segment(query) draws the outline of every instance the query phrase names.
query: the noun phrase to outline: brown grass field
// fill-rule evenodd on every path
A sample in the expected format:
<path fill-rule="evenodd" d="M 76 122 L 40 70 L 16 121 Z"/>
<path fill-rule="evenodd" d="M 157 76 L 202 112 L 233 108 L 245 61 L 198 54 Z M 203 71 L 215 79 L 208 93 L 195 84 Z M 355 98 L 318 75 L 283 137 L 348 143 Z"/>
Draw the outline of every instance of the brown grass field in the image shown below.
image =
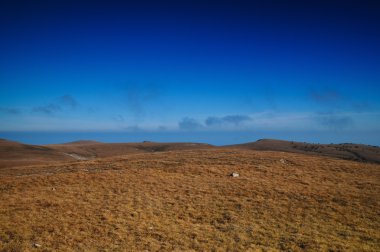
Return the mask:
<path fill-rule="evenodd" d="M 250 150 L 233 148 L 206 148 L 190 150 L 176 150 L 147 153 L 132 153 L 122 156 L 98 158 L 86 161 L 60 162 L 29 166 L 1 167 L 0 172 L 0 251 L 380 251 L 380 165 L 343 160 L 335 158 L 292 153 Z M 241 177 L 234 178 L 229 176 L 231 172 L 238 172 Z"/>

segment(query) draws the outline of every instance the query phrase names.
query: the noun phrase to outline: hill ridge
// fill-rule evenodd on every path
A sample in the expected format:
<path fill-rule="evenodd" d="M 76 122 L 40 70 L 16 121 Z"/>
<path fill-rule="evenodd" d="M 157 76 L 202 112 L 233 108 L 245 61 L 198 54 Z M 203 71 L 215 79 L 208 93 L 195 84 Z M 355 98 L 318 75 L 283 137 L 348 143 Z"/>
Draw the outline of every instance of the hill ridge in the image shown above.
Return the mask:
<path fill-rule="evenodd" d="M 242 149 L 256 151 L 269 151 L 297 153 L 330 157 L 361 162 L 380 163 L 380 147 L 359 144 L 348 143 L 336 144 L 319 144 L 281 140 L 271 139 L 260 139 L 255 142 L 251 142 L 240 144 L 221 146 L 215 146 L 207 144 L 187 142 L 171 143 L 154 142 L 146 141 L 134 143 L 105 143 L 89 140 L 80 140 L 61 144 L 39 145 L 26 144 L 6 139 L 0 139 L 0 167 L 37 164 L 49 162 L 54 162 L 77 161 L 78 159 L 73 157 L 83 157 L 83 159 L 89 159 L 119 156 L 140 153 L 147 153 L 188 150 L 203 149 L 237 149 Z"/>

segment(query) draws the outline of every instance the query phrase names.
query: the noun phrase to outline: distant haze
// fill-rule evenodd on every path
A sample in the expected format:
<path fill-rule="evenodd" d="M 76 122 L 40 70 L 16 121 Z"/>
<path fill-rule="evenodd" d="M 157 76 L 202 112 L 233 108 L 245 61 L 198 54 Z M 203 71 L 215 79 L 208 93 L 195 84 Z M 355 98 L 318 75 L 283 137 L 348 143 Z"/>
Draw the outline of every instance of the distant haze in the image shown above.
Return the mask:
<path fill-rule="evenodd" d="M 256 141 L 260 139 L 278 139 L 292 141 L 329 144 L 332 143 L 359 143 L 380 146 L 380 131 L 368 132 L 363 132 L 357 135 L 353 134 L 349 137 L 344 134 L 336 134 L 333 138 L 329 132 L 283 132 L 264 131 L 260 132 L 171 132 L 82 132 L 0 132 L 0 138 L 4 138 L 30 144 L 50 144 L 63 143 L 80 140 L 94 140 L 107 143 L 152 141 L 161 142 L 191 142 L 206 143 L 216 145 L 223 145 L 236 144 Z"/>

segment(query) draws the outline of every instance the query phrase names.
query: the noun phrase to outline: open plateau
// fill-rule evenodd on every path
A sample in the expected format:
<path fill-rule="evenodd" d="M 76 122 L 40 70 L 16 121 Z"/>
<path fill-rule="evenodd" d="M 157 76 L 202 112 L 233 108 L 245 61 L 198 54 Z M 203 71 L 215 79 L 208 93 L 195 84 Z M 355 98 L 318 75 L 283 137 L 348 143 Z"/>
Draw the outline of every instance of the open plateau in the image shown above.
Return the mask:
<path fill-rule="evenodd" d="M 312 144 L 274 140 L 262 140 L 252 143 L 218 147 L 206 144 L 188 143 L 105 143 L 86 141 L 40 146 L 23 144 L 2 139 L 0 143 L 0 251 L 217 251 L 380 251 L 380 147 L 353 144 L 327 145 Z"/>

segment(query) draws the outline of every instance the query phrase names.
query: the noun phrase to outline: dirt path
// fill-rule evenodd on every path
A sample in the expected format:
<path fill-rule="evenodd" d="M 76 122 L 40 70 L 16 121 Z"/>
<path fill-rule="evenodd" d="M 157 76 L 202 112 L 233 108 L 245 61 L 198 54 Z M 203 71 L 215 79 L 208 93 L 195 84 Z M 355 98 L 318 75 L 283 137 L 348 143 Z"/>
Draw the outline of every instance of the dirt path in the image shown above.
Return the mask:
<path fill-rule="evenodd" d="M 82 156 L 79 155 L 74 153 L 64 153 L 64 154 L 69 156 L 77 160 L 89 160 L 89 158 Z"/>

